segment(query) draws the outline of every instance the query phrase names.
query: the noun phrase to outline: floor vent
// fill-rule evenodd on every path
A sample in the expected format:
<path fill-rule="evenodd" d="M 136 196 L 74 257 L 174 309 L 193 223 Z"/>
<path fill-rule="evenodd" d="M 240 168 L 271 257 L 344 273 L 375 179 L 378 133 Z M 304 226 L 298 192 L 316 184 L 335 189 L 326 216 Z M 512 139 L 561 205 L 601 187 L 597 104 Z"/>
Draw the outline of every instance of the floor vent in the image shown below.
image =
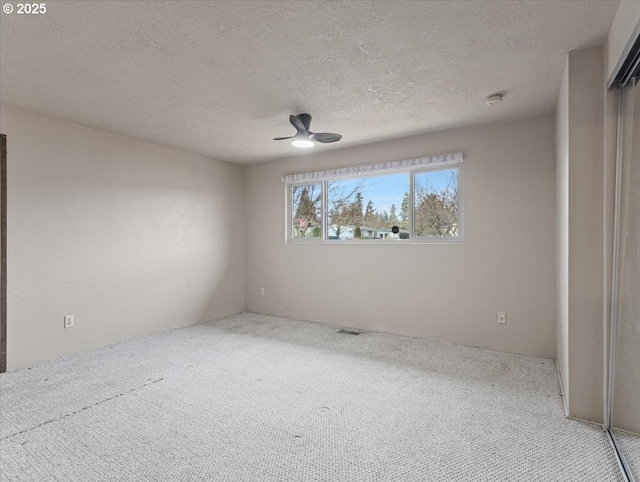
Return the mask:
<path fill-rule="evenodd" d="M 341 334 L 358 335 L 361 333 L 359 332 L 353 331 L 342 329 L 341 329 L 336 333 Z"/>

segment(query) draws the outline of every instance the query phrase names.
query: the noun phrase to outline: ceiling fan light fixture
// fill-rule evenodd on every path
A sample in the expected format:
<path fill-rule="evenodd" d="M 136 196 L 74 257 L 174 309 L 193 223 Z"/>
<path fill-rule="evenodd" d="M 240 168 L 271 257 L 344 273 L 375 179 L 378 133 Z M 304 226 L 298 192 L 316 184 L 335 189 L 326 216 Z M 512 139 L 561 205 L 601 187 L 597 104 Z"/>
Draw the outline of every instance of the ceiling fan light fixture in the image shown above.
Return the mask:
<path fill-rule="evenodd" d="M 301 148 L 311 148 L 317 143 L 330 143 L 339 141 L 342 137 L 340 134 L 330 133 L 315 133 L 310 130 L 311 116 L 308 114 L 302 113 L 304 114 L 290 115 L 289 118 L 290 122 L 297 131 L 296 136 L 280 137 L 273 138 L 273 140 L 279 141 L 286 140 L 292 140 L 292 145 Z"/>
<path fill-rule="evenodd" d="M 314 146 L 314 142 L 308 139 L 295 139 L 295 137 L 292 141 L 292 145 L 296 147 L 303 148 L 309 148 Z"/>

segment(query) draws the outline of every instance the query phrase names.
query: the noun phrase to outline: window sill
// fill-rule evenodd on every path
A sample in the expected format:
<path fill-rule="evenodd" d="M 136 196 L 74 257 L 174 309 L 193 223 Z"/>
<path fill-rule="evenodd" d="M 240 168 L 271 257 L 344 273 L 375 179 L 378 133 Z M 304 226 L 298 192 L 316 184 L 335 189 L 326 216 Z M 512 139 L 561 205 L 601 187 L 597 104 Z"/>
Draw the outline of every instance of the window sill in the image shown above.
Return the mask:
<path fill-rule="evenodd" d="M 439 238 L 437 239 L 421 239 L 399 240 L 368 240 L 364 241 L 348 240 L 307 240 L 293 239 L 287 240 L 285 244 L 298 245 L 361 245 L 415 245 L 419 244 L 456 245 L 464 244 L 464 240 L 460 238 Z"/>

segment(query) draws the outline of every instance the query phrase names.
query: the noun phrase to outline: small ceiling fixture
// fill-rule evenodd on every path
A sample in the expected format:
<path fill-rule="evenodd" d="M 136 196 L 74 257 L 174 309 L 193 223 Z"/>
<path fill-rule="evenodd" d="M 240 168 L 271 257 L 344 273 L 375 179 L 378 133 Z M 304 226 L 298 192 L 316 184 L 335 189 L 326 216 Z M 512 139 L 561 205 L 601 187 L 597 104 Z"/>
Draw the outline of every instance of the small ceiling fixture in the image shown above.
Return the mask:
<path fill-rule="evenodd" d="M 503 94 L 494 94 L 487 97 L 486 102 L 487 105 L 492 106 L 497 105 L 501 103 L 503 98 Z"/>
<path fill-rule="evenodd" d="M 296 128 L 297 132 L 295 136 L 275 138 L 272 140 L 283 140 L 292 139 L 292 145 L 303 148 L 309 148 L 314 146 L 315 142 L 326 143 L 337 142 L 343 137 L 339 134 L 331 133 L 314 133 L 309 130 L 312 117 L 308 114 L 300 114 L 298 115 L 290 115 L 289 119 L 292 125 Z"/>

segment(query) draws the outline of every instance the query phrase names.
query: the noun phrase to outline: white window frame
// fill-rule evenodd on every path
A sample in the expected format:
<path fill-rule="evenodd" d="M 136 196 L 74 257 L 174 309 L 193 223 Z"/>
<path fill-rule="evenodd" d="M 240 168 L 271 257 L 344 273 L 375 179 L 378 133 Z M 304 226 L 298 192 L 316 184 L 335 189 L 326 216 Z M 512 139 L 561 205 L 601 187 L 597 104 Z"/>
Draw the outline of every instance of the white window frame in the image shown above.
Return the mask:
<path fill-rule="evenodd" d="M 464 210 L 462 154 L 458 153 L 443 156 L 431 157 L 371 165 L 283 176 L 282 180 L 285 185 L 285 243 L 290 244 L 330 244 L 334 245 L 349 244 L 365 245 L 376 244 L 462 244 L 464 240 Z M 379 240 L 328 240 L 327 199 L 327 182 L 346 179 L 365 178 L 404 173 L 409 175 L 408 195 L 409 209 L 409 239 Z M 414 232 L 415 218 L 415 175 L 425 173 L 442 171 L 447 170 L 457 170 L 456 192 L 458 205 L 457 220 L 457 236 L 416 236 Z M 297 238 L 293 236 L 293 187 L 317 184 L 321 187 L 321 221 L 322 237 L 303 237 Z"/>

